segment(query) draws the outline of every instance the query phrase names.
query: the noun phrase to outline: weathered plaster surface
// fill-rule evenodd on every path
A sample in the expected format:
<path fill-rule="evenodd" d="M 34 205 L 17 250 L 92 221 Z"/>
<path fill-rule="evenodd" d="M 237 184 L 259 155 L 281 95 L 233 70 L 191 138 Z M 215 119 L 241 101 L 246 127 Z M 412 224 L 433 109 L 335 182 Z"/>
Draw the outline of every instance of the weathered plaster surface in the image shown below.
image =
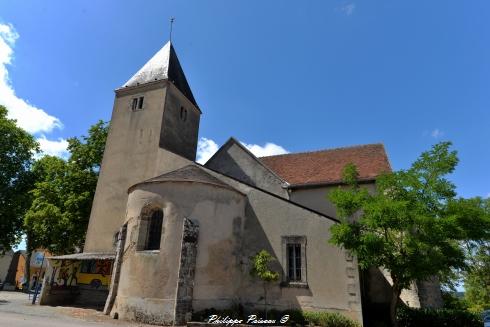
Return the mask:
<path fill-rule="evenodd" d="M 162 81 L 157 83 L 130 89 L 122 89 L 117 91 L 112 115 L 110 128 L 88 227 L 84 252 L 102 252 L 113 251 L 115 247 L 114 236 L 124 221 L 126 215 L 127 191 L 131 185 L 161 174 L 182 167 L 190 162 L 183 157 L 194 157 L 190 154 L 197 144 L 197 130 L 199 122 L 199 115 L 197 110 L 170 82 Z M 172 129 L 170 125 L 175 118 L 164 118 L 164 112 L 168 110 L 168 117 L 177 115 L 176 108 L 180 108 L 179 101 L 189 109 L 189 126 L 188 130 L 195 134 L 193 140 L 186 141 L 179 138 L 165 143 L 162 138 L 171 137 L 168 131 Z M 136 96 L 144 96 L 144 109 L 132 111 L 130 106 L 132 98 Z M 161 148 L 162 142 L 168 145 L 169 149 L 175 151 L 178 144 L 182 143 L 183 152 L 179 155 Z"/>
<path fill-rule="evenodd" d="M 134 190 L 129 196 L 127 221 L 128 225 L 128 240 L 126 244 L 125 255 L 121 270 L 121 278 L 115 308 L 121 318 L 142 320 L 130 313 L 136 311 L 141 312 L 139 299 L 143 298 L 151 302 L 157 302 L 164 305 L 154 314 L 147 310 L 148 319 L 142 321 L 159 321 L 164 324 L 174 320 L 175 308 L 179 278 L 179 268 L 182 249 L 183 221 L 188 218 L 199 225 L 199 233 L 193 293 L 195 298 L 209 287 L 218 293 L 222 289 L 233 288 L 229 293 L 229 297 L 233 296 L 235 287 L 232 283 L 236 274 L 235 270 L 223 268 L 223 264 L 228 264 L 229 256 L 209 256 L 206 248 L 215 247 L 222 242 L 233 243 L 232 234 L 233 220 L 240 211 L 243 217 L 244 198 L 242 194 L 231 190 L 210 185 L 195 183 L 144 184 Z M 140 210 L 149 205 L 162 209 L 164 214 L 162 241 L 160 251 L 136 251 L 139 236 Z M 222 286 L 218 287 L 207 277 L 219 274 L 223 277 Z M 221 298 L 227 295 L 220 293 Z"/>
<path fill-rule="evenodd" d="M 181 93 L 176 88 L 173 84 L 168 85 L 173 92 L 168 92 L 165 101 L 164 110 L 160 135 L 159 146 L 174 153 L 178 154 L 187 159 L 194 161 L 196 157 L 200 116 L 200 111 Z"/>
<path fill-rule="evenodd" d="M 143 184 L 135 187 L 129 196 L 127 212 L 128 238 L 115 308 L 121 318 L 166 323 L 175 321 L 175 307 L 172 301 L 177 298 L 183 220 L 189 219 L 199 224 L 195 274 L 192 295 L 192 310 L 197 311 L 209 308 L 227 308 L 241 302 L 249 310 L 263 307 L 262 297 L 263 293 L 262 283 L 250 277 L 250 257 L 263 248 L 267 250 L 277 259 L 274 267 L 283 274 L 285 267 L 282 242 L 282 236 L 306 235 L 307 287 L 295 287 L 273 283 L 269 288 L 269 306 L 281 310 L 294 308 L 310 310 L 325 310 L 339 312 L 357 320 L 362 321 L 359 280 L 356 261 L 344 251 L 328 243 L 330 226 L 335 222 L 330 219 L 297 206 L 282 199 L 215 173 L 207 171 L 239 191 L 199 183 L 168 182 L 157 184 Z M 140 227 L 138 218 L 143 208 L 150 205 L 164 210 L 164 222 L 161 249 L 157 251 L 137 251 L 135 247 L 138 241 Z M 141 300 L 162 305 L 154 314 L 148 307 L 142 314 Z M 140 311 L 140 316 L 131 313 Z M 143 313 L 148 317 L 140 319 Z"/>
<path fill-rule="evenodd" d="M 205 164 L 206 167 L 219 172 L 225 175 L 230 176 L 243 182 L 268 191 L 285 198 L 290 198 L 285 185 L 286 183 L 274 173 L 260 162 L 256 157 L 241 145 L 235 139 L 231 138 L 226 144 L 222 146 L 218 152 Z"/>
<path fill-rule="evenodd" d="M 290 197 L 291 201 L 295 202 L 312 209 L 329 216 L 333 217 L 337 217 L 336 209 L 334 204 L 328 199 L 328 194 L 339 187 L 338 185 L 332 185 L 328 186 L 307 188 L 300 188 L 291 190 Z M 362 184 L 362 187 L 366 187 L 370 192 L 375 192 L 375 187 L 374 182 L 370 184 Z"/>

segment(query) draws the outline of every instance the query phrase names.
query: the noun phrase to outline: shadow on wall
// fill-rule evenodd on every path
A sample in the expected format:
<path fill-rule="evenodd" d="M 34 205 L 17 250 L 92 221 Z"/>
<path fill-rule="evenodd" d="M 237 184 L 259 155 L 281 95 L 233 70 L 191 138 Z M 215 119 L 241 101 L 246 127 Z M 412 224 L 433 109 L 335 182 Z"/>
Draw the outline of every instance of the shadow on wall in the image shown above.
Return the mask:
<path fill-rule="evenodd" d="M 388 281 L 378 267 L 372 267 L 362 271 L 360 271 L 361 281 L 362 306 L 364 325 L 367 326 L 371 326 L 384 325 L 389 326 L 391 322 L 389 318 L 391 296 L 392 296 L 391 286 Z"/>
<path fill-rule="evenodd" d="M 220 172 L 225 175 L 232 176 L 237 179 L 247 184 L 256 185 L 253 179 L 249 176 L 229 153 L 228 151 L 233 144 L 225 144 L 226 148 L 219 152 L 219 156 L 220 154 L 219 160 L 215 160 L 215 158 L 211 158 L 206 164 L 205 166 L 213 170 Z"/>
<path fill-rule="evenodd" d="M 261 281 L 250 276 L 251 263 L 250 258 L 262 250 L 266 250 L 274 257 L 275 261 L 271 263 L 271 269 L 280 273 L 278 282 L 273 282 L 268 285 L 267 305 L 268 309 L 285 310 L 302 308 L 297 297 L 312 296 L 311 289 L 302 287 L 300 288 L 288 286 L 286 282 L 286 273 L 281 264 L 282 253 L 276 253 L 273 248 L 268 237 L 263 228 L 253 208 L 247 201 L 245 212 L 246 218 L 244 228 L 244 236 L 242 242 L 242 256 L 245 262 L 242 266 L 242 272 L 244 275 L 244 281 L 242 286 L 243 292 L 242 299 L 245 310 L 264 310 L 263 293 L 263 285 Z"/>

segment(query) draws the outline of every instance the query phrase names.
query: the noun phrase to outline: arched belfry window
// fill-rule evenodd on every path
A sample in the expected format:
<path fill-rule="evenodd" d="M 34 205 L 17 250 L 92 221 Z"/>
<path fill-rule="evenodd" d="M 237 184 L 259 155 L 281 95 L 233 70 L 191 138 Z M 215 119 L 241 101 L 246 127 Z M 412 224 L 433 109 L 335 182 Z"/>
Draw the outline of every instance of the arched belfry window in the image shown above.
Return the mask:
<path fill-rule="evenodd" d="M 160 249 L 160 245 L 162 232 L 163 216 L 163 212 L 161 209 L 153 210 L 149 218 L 147 236 L 147 240 L 145 250 L 156 250 Z"/>

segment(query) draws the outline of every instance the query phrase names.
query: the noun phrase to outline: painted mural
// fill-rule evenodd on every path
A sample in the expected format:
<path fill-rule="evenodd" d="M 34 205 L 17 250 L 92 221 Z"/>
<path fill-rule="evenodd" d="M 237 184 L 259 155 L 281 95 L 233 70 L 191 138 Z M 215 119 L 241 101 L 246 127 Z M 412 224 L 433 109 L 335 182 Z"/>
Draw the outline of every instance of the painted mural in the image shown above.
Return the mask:
<path fill-rule="evenodd" d="M 32 252 L 30 263 L 30 284 L 32 288 L 39 277 L 43 278 L 47 265 L 47 260 L 44 258 L 51 255 L 49 251 L 42 249 L 37 249 Z M 19 251 L 20 253 L 17 265 L 15 276 L 15 285 L 17 289 L 23 289 L 25 282 L 26 284 L 25 272 L 26 260 L 26 256 L 25 251 Z"/>
<path fill-rule="evenodd" d="M 50 285 L 54 288 L 67 288 L 71 286 L 77 286 L 78 281 L 77 274 L 80 265 L 80 261 L 62 260 L 53 260 L 52 263 L 53 268 L 51 277 L 50 281 Z"/>
<path fill-rule="evenodd" d="M 112 260 L 85 260 L 81 261 L 77 260 L 52 260 L 53 271 L 50 281 L 51 289 L 60 289 L 71 288 L 76 286 L 85 285 L 97 289 L 102 287 L 107 288 L 110 284 L 112 265 Z"/>

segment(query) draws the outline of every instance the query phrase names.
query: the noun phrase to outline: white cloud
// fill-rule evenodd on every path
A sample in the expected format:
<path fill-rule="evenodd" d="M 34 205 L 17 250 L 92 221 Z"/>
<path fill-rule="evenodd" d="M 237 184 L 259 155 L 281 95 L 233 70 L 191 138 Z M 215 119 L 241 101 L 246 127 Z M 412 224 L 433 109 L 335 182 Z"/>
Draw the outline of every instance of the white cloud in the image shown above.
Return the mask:
<path fill-rule="evenodd" d="M 486 198 L 490 198 L 490 194 L 489 192 L 486 196 Z"/>
<path fill-rule="evenodd" d="M 349 3 L 344 5 L 340 7 L 339 6 L 339 10 L 348 16 L 352 15 L 354 11 L 356 8 L 356 4 L 354 3 Z"/>
<path fill-rule="evenodd" d="M 255 144 L 247 144 L 243 142 L 240 142 L 257 157 L 260 157 L 276 155 L 289 153 L 288 151 L 281 146 L 277 145 L 276 144 L 267 142 L 264 146 L 262 146 Z"/>
<path fill-rule="evenodd" d="M 435 129 L 431 132 L 431 136 L 434 138 L 439 138 L 443 136 L 444 134 L 445 133 L 437 128 Z"/>
<path fill-rule="evenodd" d="M 197 157 L 196 161 L 201 164 L 203 164 L 208 160 L 211 158 L 211 157 L 219 148 L 218 144 L 212 140 L 207 138 L 201 137 L 198 142 L 197 151 Z"/>
<path fill-rule="evenodd" d="M 244 146 L 257 157 L 269 156 L 274 155 L 284 154 L 289 152 L 281 146 L 268 142 L 263 146 L 255 144 L 248 144 L 243 142 L 239 142 Z M 211 139 L 201 137 L 198 142 L 197 151 L 197 157 L 196 161 L 201 164 L 203 164 L 206 162 L 218 151 L 219 147 L 217 143 Z"/>
<path fill-rule="evenodd" d="M 62 124 L 59 119 L 46 113 L 43 109 L 38 108 L 31 104 L 26 100 L 17 97 L 10 81 L 7 66 L 12 63 L 13 55 L 13 48 L 19 36 L 11 24 L 0 24 L 0 104 L 8 108 L 8 114 L 9 118 L 16 119 L 18 126 L 31 133 L 45 132 L 49 132 L 56 128 L 62 128 Z"/>
<path fill-rule="evenodd" d="M 40 145 L 40 148 L 42 152 L 42 154 L 47 155 L 57 156 L 65 159 L 68 158 L 69 154 L 68 149 L 67 151 L 68 144 L 67 140 L 60 138 L 56 141 L 49 140 L 43 135 L 40 136 L 42 137 L 38 138 L 37 137 L 37 141 Z"/>

